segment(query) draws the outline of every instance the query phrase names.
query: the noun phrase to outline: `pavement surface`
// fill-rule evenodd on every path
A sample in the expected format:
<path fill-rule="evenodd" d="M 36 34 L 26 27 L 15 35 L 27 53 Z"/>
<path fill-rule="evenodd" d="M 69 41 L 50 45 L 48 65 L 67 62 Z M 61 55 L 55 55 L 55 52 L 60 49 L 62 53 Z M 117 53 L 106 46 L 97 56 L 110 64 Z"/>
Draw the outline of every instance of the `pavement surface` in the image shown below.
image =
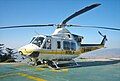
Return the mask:
<path fill-rule="evenodd" d="M 52 69 L 39 66 L 30 66 L 25 64 L 19 63 L 1 63 L 0 66 L 0 81 L 120 81 L 120 61 L 108 61 L 110 62 L 102 61 L 96 61 L 94 62 L 79 62 L 79 64 L 82 64 L 78 67 L 67 68 L 63 69 L 57 70 Z"/>

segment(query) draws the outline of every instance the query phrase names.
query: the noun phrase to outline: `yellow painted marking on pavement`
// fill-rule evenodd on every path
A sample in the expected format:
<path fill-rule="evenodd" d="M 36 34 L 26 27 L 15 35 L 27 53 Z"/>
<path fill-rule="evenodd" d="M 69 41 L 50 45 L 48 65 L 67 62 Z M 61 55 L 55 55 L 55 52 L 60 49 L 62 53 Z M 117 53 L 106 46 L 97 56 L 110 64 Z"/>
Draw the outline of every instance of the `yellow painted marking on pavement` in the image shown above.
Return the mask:
<path fill-rule="evenodd" d="M 33 76 L 23 73 L 16 73 L 19 75 L 27 78 L 32 80 L 39 81 L 46 81 L 46 80 Z"/>
<path fill-rule="evenodd" d="M 45 70 L 45 69 L 40 67 L 36 67 L 36 68 L 32 66 L 29 66 L 26 68 L 33 69 L 41 71 Z"/>
<path fill-rule="evenodd" d="M 40 70 L 41 71 L 45 69 L 43 68 L 36 68 L 36 70 Z"/>
<path fill-rule="evenodd" d="M 53 69 L 50 71 L 55 72 L 68 72 L 68 69 L 63 69 L 57 70 Z"/>

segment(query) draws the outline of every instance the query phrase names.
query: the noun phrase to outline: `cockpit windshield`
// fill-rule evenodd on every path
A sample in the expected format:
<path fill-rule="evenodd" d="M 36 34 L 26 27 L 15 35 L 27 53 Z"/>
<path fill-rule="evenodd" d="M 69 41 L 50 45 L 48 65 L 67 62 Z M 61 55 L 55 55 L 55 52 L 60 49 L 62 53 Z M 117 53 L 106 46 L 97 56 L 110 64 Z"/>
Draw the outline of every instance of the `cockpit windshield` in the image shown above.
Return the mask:
<path fill-rule="evenodd" d="M 33 37 L 33 38 L 30 43 L 34 44 L 40 47 L 43 42 L 44 38 L 42 37 Z"/>

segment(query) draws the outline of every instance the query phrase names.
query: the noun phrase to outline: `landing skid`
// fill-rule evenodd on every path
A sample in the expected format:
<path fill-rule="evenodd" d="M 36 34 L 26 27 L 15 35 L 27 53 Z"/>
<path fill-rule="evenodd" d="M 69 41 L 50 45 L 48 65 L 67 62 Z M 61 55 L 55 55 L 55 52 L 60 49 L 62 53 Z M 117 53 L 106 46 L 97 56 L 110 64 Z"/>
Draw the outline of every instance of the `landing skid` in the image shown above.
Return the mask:
<path fill-rule="evenodd" d="M 54 69 L 58 69 L 67 68 L 76 67 L 80 66 L 74 59 L 65 61 L 60 61 L 54 60 L 56 61 L 50 60 L 39 60 L 39 61 L 36 59 L 32 59 L 32 60 L 31 62 L 31 58 L 28 63 L 27 61 L 28 64 L 33 66 L 42 65 L 47 65 L 48 67 L 49 68 Z"/>
<path fill-rule="evenodd" d="M 76 67 L 80 66 L 75 60 L 72 60 L 68 61 L 68 62 L 59 64 L 59 61 L 48 61 L 47 63 L 49 68 L 56 69 L 60 69 L 70 67 Z M 69 62 L 72 62 L 71 65 Z"/>
<path fill-rule="evenodd" d="M 73 58 L 72 60 L 75 64 L 76 66 L 80 66 L 79 65 Z"/>
<path fill-rule="evenodd" d="M 60 69 L 59 65 L 58 67 L 58 62 L 54 61 L 50 61 L 50 59 L 47 63 L 47 64 L 49 68 Z"/>

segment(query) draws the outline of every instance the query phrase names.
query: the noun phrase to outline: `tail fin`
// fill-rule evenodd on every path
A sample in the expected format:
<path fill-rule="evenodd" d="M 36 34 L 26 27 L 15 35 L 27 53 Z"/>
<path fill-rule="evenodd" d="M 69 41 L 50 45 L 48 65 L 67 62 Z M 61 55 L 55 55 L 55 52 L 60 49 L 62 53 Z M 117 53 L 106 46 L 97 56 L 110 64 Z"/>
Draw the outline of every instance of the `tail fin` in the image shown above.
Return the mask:
<path fill-rule="evenodd" d="M 102 35 L 100 31 L 97 32 L 103 37 L 102 43 L 101 41 L 101 45 L 105 45 L 105 43 L 107 40 L 107 39 L 106 35 Z"/>
<path fill-rule="evenodd" d="M 101 45 L 105 45 L 105 43 L 107 40 L 106 35 L 104 35 L 103 40 L 102 39 Z"/>

